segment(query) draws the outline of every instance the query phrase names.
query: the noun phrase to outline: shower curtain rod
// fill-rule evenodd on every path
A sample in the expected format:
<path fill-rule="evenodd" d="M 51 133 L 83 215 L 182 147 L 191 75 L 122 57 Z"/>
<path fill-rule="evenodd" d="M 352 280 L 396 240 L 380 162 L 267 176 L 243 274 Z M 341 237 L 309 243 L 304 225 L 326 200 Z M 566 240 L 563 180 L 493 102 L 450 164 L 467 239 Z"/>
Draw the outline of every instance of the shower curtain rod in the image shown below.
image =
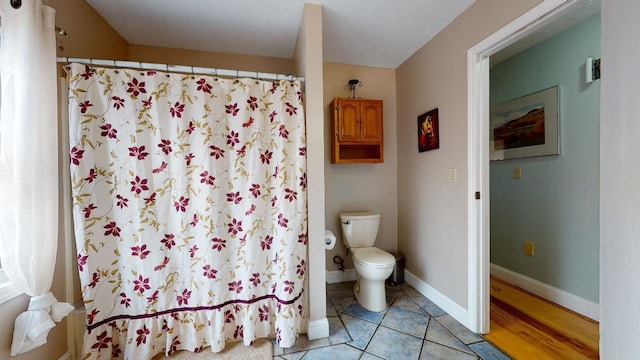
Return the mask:
<path fill-rule="evenodd" d="M 209 75 L 225 77 L 246 78 L 251 78 L 274 81 L 283 80 L 297 80 L 304 83 L 304 78 L 294 76 L 290 74 L 281 74 L 234 70 L 180 65 L 176 65 L 130 61 L 92 59 L 83 58 L 57 57 L 57 63 L 79 63 L 94 66 L 94 65 L 121 68 L 131 68 L 147 70 L 154 70 L 172 72 Z"/>

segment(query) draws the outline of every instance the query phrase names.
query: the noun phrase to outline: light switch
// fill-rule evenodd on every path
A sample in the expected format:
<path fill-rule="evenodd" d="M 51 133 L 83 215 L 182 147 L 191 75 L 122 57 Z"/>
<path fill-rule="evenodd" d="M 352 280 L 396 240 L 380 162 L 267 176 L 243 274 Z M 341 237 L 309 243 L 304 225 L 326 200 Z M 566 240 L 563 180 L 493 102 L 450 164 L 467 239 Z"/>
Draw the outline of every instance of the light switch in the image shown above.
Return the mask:
<path fill-rule="evenodd" d="M 522 177 L 522 172 L 520 167 L 514 167 L 513 170 L 513 179 L 521 179 Z"/>
<path fill-rule="evenodd" d="M 455 168 L 448 168 L 450 169 L 445 169 L 445 179 L 447 183 L 457 183 L 457 169 Z"/>

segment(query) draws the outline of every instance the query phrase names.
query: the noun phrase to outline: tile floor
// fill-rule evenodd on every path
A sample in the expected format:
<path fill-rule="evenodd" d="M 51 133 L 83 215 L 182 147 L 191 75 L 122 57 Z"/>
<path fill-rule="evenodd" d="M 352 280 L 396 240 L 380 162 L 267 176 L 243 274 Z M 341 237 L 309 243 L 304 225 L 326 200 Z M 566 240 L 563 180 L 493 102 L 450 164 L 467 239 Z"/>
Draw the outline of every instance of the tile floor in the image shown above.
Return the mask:
<path fill-rule="evenodd" d="M 304 335 L 300 336 L 292 348 L 281 348 L 274 344 L 274 359 L 299 360 L 330 359 L 342 360 L 361 359 L 365 360 L 382 359 L 420 359 L 465 360 L 470 359 L 501 360 L 509 358 L 481 337 L 467 329 L 449 315 L 407 284 L 386 288 L 387 300 L 390 305 L 387 310 L 378 313 L 367 311 L 358 304 L 353 293 L 354 281 L 327 285 L 327 315 L 330 326 L 330 337 L 311 341 Z"/>

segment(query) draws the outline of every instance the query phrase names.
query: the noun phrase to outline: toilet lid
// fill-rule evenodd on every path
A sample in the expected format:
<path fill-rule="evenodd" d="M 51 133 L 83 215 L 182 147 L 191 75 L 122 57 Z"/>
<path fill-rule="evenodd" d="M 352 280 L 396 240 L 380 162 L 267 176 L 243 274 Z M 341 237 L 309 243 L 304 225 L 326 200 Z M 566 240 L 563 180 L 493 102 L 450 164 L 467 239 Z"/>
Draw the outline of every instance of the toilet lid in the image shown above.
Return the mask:
<path fill-rule="evenodd" d="M 377 248 L 373 247 L 369 247 L 365 248 L 359 248 L 353 250 L 353 261 L 361 264 L 372 267 L 385 267 L 390 266 L 395 264 L 395 257 L 389 253 Z"/>

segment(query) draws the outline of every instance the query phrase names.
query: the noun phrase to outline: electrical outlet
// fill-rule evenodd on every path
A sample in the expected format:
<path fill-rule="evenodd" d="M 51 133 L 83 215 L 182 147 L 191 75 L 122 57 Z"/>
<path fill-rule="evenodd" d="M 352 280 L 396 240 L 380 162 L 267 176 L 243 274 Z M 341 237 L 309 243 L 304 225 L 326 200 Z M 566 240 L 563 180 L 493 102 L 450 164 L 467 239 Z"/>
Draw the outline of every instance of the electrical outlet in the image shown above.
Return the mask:
<path fill-rule="evenodd" d="M 522 171 L 520 167 L 514 167 L 513 170 L 513 179 L 521 179 L 522 177 Z"/>
<path fill-rule="evenodd" d="M 534 243 L 532 242 L 525 241 L 524 244 L 524 252 L 525 254 L 530 256 L 534 256 Z"/>

